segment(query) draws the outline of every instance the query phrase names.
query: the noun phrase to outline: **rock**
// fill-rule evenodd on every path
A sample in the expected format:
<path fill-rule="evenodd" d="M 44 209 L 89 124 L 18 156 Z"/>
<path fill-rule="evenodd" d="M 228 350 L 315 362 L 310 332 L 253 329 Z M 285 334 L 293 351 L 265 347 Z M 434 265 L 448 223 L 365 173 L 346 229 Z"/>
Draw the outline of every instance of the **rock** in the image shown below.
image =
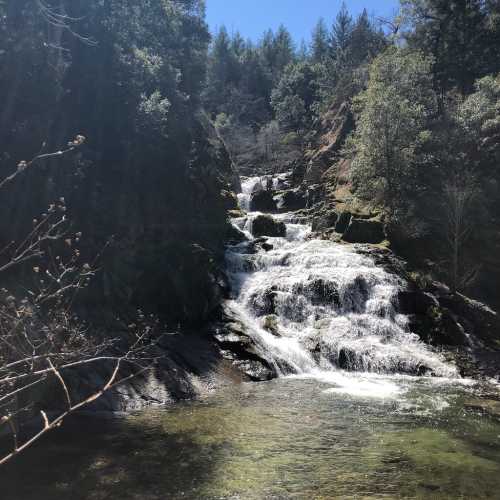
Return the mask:
<path fill-rule="evenodd" d="M 240 209 L 235 209 L 237 210 L 229 210 L 228 212 L 228 216 L 231 218 L 241 218 L 246 216 L 246 213 Z"/>
<path fill-rule="evenodd" d="M 307 206 L 307 201 L 306 196 L 302 193 L 300 189 L 294 189 L 286 191 L 280 195 L 280 199 L 278 205 L 278 209 L 285 211 L 294 211 L 303 209 Z"/>
<path fill-rule="evenodd" d="M 266 242 L 267 243 L 262 243 L 261 247 L 262 247 L 263 250 L 267 252 L 273 250 L 274 248 L 274 246 L 273 245 Z"/>
<path fill-rule="evenodd" d="M 253 294 L 249 299 L 249 304 L 252 308 L 256 316 L 260 316 L 273 315 L 275 312 L 275 302 L 277 293 L 275 285 L 268 288 L 262 292 L 257 292 Z"/>
<path fill-rule="evenodd" d="M 439 301 L 441 305 L 451 310 L 460 317 L 464 317 L 471 326 L 472 333 L 483 341 L 494 346 L 500 339 L 500 320 L 498 314 L 487 306 L 477 301 L 471 299 L 461 294 L 452 294 L 450 293 L 439 296 Z"/>
<path fill-rule="evenodd" d="M 331 211 L 326 213 L 319 215 L 313 218 L 312 225 L 312 230 L 316 232 L 326 230 L 335 227 L 338 220 L 338 216 L 336 212 Z"/>
<path fill-rule="evenodd" d="M 262 328 L 277 337 L 281 337 L 278 326 L 278 318 L 276 315 L 272 314 L 264 317 L 262 323 Z"/>
<path fill-rule="evenodd" d="M 339 293 L 336 283 L 319 278 L 305 284 L 301 284 L 293 291 L 296 293 L 301 293 L 308 296 L 312 303 L 315 305 L 334 304 L 338 306 L 340 303 Z"/>
<path fill-rule="evenodd" d="M 335 226 L 335 231 L 338 233 L 342 234 L 345 232 L 351 221 L 352 215 L 350 212 L 344 211 L 338 215 L 338 220 Z"/>
<path fill-rule="evenodd" d="M 247 237 L 244 232 L 239 229 L 233 225 L 231 224 L 229 225 L 228 226 L 227 231 L 226 242 L 230 244 L 236 244 L 241 243 L 247 240 Z"/>
<path fill-rule="evenodd" d="M 308 185 L 306 197 L 307 201 L 307 208 L 310 208 L 319 203 L 323 200 L 325 195 L 324 192 L 324 186 L 320 184 L 313 185 L 309 186 Z"/>
<path fill-rule="evenodd" d="M 238 201 L 237 197 L 234 192 L 226 190 L 222 190 L 221 193 L 222 202 L 226 210 L 230 211 L 233 210 L 238 210 Z"/>
<path fill-rule="evenodd" d="M 251 230 L 252 234 L 256 237 L 262 236 L 277 237 L 286 237 L 286 225 L 282 222 L 275 221 L 274 218 L 268 215 L 261 215 L 252 220 L 251 226 Z"/>
<path fill-rule="evenodd" d="M 276 375 L 274 371 L 266 364 L 262 361 L 256 360 L 235 360 L 233 364 L 253 381 L 267 381 L 273 379 Z"/>
<path fill-rule="evenodd" d="M 397 301 L 398 303 L 398 311 L 403 314 L 427 314 L 427 313 L 431 307 L 439 307 L 439 303 L 436 297 L 430 293 L 424 292 L 420 290 L 403 290 L 398 293 Z"/>
<path fill-rule="evenodd" d="M 347 242 L 352 243 L 366 243 L 375 244 L 380 243 L 385 240 L 384 226 L 380 221 L 372 220 L 357 219 L 352 218 L 346 230 L 343 235 L 342 239 Z"/>
<path fill-rule="evenodd" d="M 496 419 L 500 420 L 500 401 L 489 399 L 476 398 L 465 401 L 464 406 L 467 409 L 480 412 L 488 415 Z"/>
<path fill-rule="evenodd" d="M 410 323 L 410 329 L 420 337 L 425 342 L 435 346 L 451 346 L 456 347 L 469 345 L 469 340 L 463 327 L 456 315 L 446 308 L 434 305 L 431 305 L 424 313 L 412 314 L 409 315 Z"/>
<path fill-rule="evenodd" d="M 253 211 L 269 212 L 273 212 L 277 211 L 277 204 L 273 197 L 273 191 L 269 190 L 261 190 L 252 194 L 250 200 L 250 210 Z"/>

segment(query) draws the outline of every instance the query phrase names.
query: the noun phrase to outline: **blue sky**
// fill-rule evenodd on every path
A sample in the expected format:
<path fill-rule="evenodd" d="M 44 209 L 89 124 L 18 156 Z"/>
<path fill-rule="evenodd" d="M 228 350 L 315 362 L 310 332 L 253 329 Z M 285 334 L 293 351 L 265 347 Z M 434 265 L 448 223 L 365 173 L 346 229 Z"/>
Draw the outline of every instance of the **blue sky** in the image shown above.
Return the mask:
<path fill-rule="evenodd" d="M 319 17 L 324 17 L 329 25 L 342 5 L 342 0 L 206 0 L 207 6 L 207 20 L 212 32 L 222 24 L 226 25 L 229 32 L 239 30 L 244 38 L 258 40 L 266 28 L 275 29 L 282 23 L 288 28 L 297 42 L 302 39 L 309 40 L 311 32 Z M 369 13 L 384 16 L 389 16 L 395 12 L 399 4 L 399 0 L 346 0 L 346 4 L 353 15 L 359 14 L 365 6 Z"/>

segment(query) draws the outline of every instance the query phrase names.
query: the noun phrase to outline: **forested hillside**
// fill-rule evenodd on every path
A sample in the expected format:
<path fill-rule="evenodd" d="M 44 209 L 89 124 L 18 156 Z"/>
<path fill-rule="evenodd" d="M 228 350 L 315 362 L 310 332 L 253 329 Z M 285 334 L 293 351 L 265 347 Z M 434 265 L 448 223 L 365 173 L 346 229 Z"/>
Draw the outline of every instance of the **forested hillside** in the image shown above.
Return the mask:
<path fill-rule="evenodd" d="M 310 47 L 297 46 L 283 25 L 276 33 L 266 32 L 257 44 L 242 39 L 238 32 L 230 36 L 224 27 L 216 34 L 210 49 L 208 78 L 203 100 L 241 170 L 284 171 L 295 165 L 298 183 L 304 179 L 303 190 L 322 191 L 322 199 L 343 211 L 375 216 L 385 224 L 387 237 L 394 249 L 411 260 L 421 273 L 443 279 L 454 289 L 468 292 L 497 305 L 496 285 L 500 268 L 497 256 L 500 240 L 498 229 L 499 198 L 499 59 L 500 13 L 497 2 L 464 1 L 448 2 L 410 0 L 402 2 L 399 16 L 394 19 L 371 19 L 366 12 L 354 19 L 344 5 L 331 24 L 321 18 L 313 32 Z"/>
<path fill-rule="evenodd" d="M 79 133 L 87 139 L 75 154 L 45 162 L 19 177 L 6 197 L 2 227 L 2 242 L 21 237 L 32 223 L 51 203 L 64 197 L 72 227 L 83 234 L 80 247 L 82 258 L 92 260 L 107 247 L 98 264 L 104 268 L 93 284 L 101 290 L 95 296 L 100 303 L 105 295 L 115 307 L 147 304 L 162 311 L 174 321 L 199 321 L 215 306 L 211 302 L 217 286 L 209 281 L 206 266 L 210 260 L 219 258 L 226 232 L 226 209 L 232 198 L 224 199 L 235 179 L 230 162 L 200 104 L 205 79 L 206 53 L 210 37 L 205 23 L 202 2 L 194 1 L 184 2 L 63 2 L 57 6 L 36 1 L 2 2 L 0 93 L 6 98 L 1 114 L 0 141 L 2 148 L 1 171 L 7 176 L 20 162 L 36 155 L 44 143 L 43 152 L 58 151 Z M 192 296 L 192 288 L 201 296 Z"/>

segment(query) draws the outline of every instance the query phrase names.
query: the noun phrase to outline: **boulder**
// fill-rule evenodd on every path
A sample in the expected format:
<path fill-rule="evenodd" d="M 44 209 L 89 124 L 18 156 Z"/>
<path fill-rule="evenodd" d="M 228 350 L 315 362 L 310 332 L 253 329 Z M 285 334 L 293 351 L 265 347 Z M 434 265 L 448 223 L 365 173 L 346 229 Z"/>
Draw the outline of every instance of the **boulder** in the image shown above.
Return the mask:
<path fill-rule="evenodd" d="M 274 246 L 273 245 L 266 242 L 264 243 L 262 243 L 261 246 L 262 249 L 267 252 L 273 250 L 274 248 Z"/>
<path fill-rule="evenodd" d="M 249 299 L 248 304 L 251 308 L 257 317 L 267 316 L 275 314 L 277 292 L 275 286 L 268 288 L 262 292 L 257 292 L 251 295 Z"/>
<path fill-rule="evenodd" d="M 374 220 L 367 220 L 354 218 L 350 221 L 349 225 L 343 235 L 342 239 L 347 242 L 352 243 L 366 243 L 375 244 L 380 243 L 385 240 L 384 226 L 380 221 Z"/>
<path fill-rule="evenodd" d="M 266 362 L 262 360 L 257 360 L 249 359 L 247 360 L 234 360 L 233 362 L 234 366 L 244 373 L 250 380 L 258 382 L 263 381 L 267 381 L 273 379 L 276 375 L 274 371 Z"/>
<path fill-rule="evenodd" d="M 286 225 L 282 222 L 275 221 L 273 217 L 266 215 L 261 215 L 252 220 L 251 226 L 251 230 L 252 234 L 256 237 L 264 236 L 273 237 L 282 237 L 286 236 Z"/>
<path fill-rule="evenodd" d="M 324 200 L 325 195 L 324 192 L 324 186 L 320 184 L 315 184 L 317 185 L 308 186 L 306 195 L 307 201 L 307 208 L 310 208 Z"/>
<path fill-rule="evenodd" d="M 320 305 L 333 304 L 339 307 L 340 303 L 340 297 L 338 287 L 335 283 L 321 278 L 318 278 L 306 283 L 302 283 L 294 287 L 294 293 L 306 295 L 314 305 Z"/>
<path fill-rule="evenodd" d="M 466 400 L 463 405 L 466 409 L 482 413 L 490 416 L 500 421 L 500 401 L 492 399 L 484 399 L 477 397 Z"/>
<path fill-rule="evenodd" d="M 488 344 L 496 345 L 500 337 L 500 319 L 497 313 L 484 304 L 469 298 L 459 293 L 455 294 L 450 293 L 439 296 L 439 301 L 442 306 L 448 308 L 461 318 L 463 318 L 469 323 L 471 332 L 477 337 Z"/>
<path fill-rule="evenodd" d="M 332 211 L 315 216 L 312 222 L 312 230 L 316 232 L 326 230 L 335 227 L 338 220 L 338 216 L 336 212 Z"/>
<path fill-rule="evenodd" d="M 439 308 L 439 303 L 436 297 L 430 293 L 424 292 L 420 290 L 401 290 L 398 294 L 397 300 L 399 312 L 403 314 L 427 314 L 427 313 L 431 307 Z"/>
<path fill-rule="evenodd" d="M 252 193 L 250 200 L 250 211 L 273 212 L 277 210 L 277 204 L 273 197 L 273 191 L 269 190 L 262 190 Z"/>
<path fill-rule="evenodd" d="M 351 221 L 352 215 L 350 212 L 344 211 L 344 212 L 339 213 L 337 222 L 335 226 L 335 231 L 340 234 L 342 234 L 345 232 Z"/>
<path fill-rule="evenodd" d="M 221 190 L 221 197 L 224 207 L 227 211 L 238 210 L 238 201 L 237 197 L 234 192 L 226 190 Z"/>
<path fill-rule="evenodd" d="M 262 328 L 264 329 L 273 335 L 277 337 L 281 336 L 279 332 L 278 322 L 278 318 L 276 315 L 272 314 L 264 317 L 262 323 Z"/>
<path fill-rule="evenodd" d="M 242 243 L 242 242 L 247 240 L 247 237 L 244 232 L 239 229 L 235 226 L 231 224 L 228 224 L 226 238 L 226 242 L 230 244 L 237 244 Z"/>
<path fill-rule="evenodd" d="M 306 207 L 307 203 L 306 196 L 298 189 L 294 189 L 286 191 L 280 196 L 279 207 L 280 210 L 289 211 L 293 211 L 300 210 Z"/>

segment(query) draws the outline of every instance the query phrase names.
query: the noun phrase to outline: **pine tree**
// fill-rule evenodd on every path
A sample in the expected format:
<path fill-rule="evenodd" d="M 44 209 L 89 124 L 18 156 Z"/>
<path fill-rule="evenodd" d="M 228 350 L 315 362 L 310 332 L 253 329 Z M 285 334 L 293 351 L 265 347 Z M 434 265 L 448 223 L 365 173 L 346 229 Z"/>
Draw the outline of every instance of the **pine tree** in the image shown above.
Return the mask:
<path fill-rule="evenodd" d="M 314 62 L 320 63 L 326 60 L 330 53 L 330 49 L 329 38 L 328 30 L 325 22 L 323 18 L 320 18 L 312 33 L 311 52 L 311 57 Z"/>
<path fill-rule="evenodd" d="M 353 66 L 357 66 L 368 60 L 378 52 L 383 44 L 383 40 L 378 32 L 375 31 L 369 20 L 367 11 L 365 8 L 362 13 L 358 18 L 353 28 L 350 39 L 350 46 L 349 53 Z"/>
<path fill-rule="evenodd" d="M 347 9 L 345 2 L 343 2 L 340 10 L 332 27 L 331 40 L 331 45 L 334 58 L 342 64 L 347 61 L 348 53 L 353 27 L 353 20 Z"/>
<path fill-rule="evenodd" d="M 470 92 L 473 88 L 475 80 L 493 70 L 493 66 L 498 63 L 498 47 L 492 48 L 490 36 L 492 32 L 488 22 L 488 11 L 483 0 L 403 0 L 403 5 L 406 13 L 413 22 L 414 28 L 407 36 L 410 46 L 423 50 L 435 58 L 434 71 L 438 88 L 442 93 L 455 87 L 464 93 Z"/>

